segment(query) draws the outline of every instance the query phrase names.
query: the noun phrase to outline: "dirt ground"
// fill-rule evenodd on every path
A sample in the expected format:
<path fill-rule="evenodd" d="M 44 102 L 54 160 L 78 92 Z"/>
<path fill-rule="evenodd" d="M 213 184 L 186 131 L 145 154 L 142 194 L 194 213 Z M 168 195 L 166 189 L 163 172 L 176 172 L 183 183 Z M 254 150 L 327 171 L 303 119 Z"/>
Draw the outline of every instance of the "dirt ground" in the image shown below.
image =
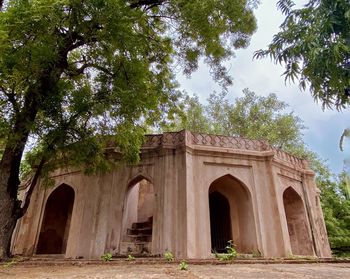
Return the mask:
<path fill-rule="evenodd" d="M 254 278 L 265 279 L 299 278 L 314 279 L 312 278 L 350 279 L 350 263 L 332 263 L 298 264 L 242 264 L 212 265 L 208 264 L 202 265 L 190 265 L 187 271 L 180 271 L 178 264 L 153 264 L 143 265 L 136 262 L 126 263 L 123 264 L 113 265 L 104 264 L 98 265 L 65 265 L 61 266 L 45 265 L 25 265 L 17 264 L 0 267 L 0 279 L 21 279 L 59 279 L 66 278 L 83 279 L 92 278 L 96 279 L 123 278 L 133 278 L 137 279 L 146 278 L 188 278 L 192 279 L 199 278 L 231 278 L 250 279 Z"/>

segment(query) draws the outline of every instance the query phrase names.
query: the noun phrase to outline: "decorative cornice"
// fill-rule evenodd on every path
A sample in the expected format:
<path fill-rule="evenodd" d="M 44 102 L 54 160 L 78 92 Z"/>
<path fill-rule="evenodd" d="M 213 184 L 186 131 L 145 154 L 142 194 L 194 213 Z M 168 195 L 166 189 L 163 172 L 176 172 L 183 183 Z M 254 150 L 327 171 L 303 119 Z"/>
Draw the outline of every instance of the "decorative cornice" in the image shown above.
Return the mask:
<path fill-rule="evenodd" d="M 303 169 L 308 168 L 308 164 L 307 161 L 294 156 L 287 153 L 279 149 L 275 148 L 273 148 L 275 154 L 274 158 L 276 159 L 284 162 L 300 169 Z"/>
<path fill-rule="evenodd" d="M 182 146 L 194 147 L 195 146 L 202 147 L 220 148 L 244 151 L 255 151 L 260 152 L 269 151 L 273 151 L 274 155 L 273 159 L 277 161 L 281 161 L 294 168 L 301 169 L 309 169 L 307 161 L 296 157 L 276 148 L 271 147 L 266 140 L 253 140 L 240 137 L 233 137 L 218 135 L 213 135 L 201 133 L 194 133 L 187 130 L 183 130 L 178 132 L 167 132 L 162 134 L 146 135 L 146 140 L 142 147 L 143 150 L 162 148 L 176 148 Z"/>

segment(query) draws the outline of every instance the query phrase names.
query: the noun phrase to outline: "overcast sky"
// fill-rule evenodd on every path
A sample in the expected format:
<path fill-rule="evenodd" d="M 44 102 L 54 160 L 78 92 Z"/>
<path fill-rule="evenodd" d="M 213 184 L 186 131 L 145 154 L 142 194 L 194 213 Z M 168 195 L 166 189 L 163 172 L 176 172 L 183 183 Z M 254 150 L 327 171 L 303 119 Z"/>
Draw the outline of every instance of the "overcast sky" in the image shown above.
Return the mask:
<path fill-rule="evenodd" d="M 278 32 L 278 28 L 283 20 L 283 16 L 276 8 L 276 4 L 277 0 L 262 0 L 260 6 L 255 12 L 258 23 L 258 30 L 253 36 L 250 45 L 247 49 L 236 51 L 236 57 L 228 62 L 227 65 L 234 80 L 234 84 L 229 90 L 229 98 L 231 102 L 236 98 L 242 96 L 242 89 L 248 88 L 258 94 L 265 96 L 271 93 L 275 93 L 279 99 L 287 102 L 290 106 L 290 111 L 292 111 L 303 120 L 305 125 L 308 129 L 304 131 L 304 139 L 309 148 L 319 154 L 322 158 L 327 160 L 330 167 L 334 172 L 339 173 L 343 168 L 343 160 L 350 155 L 350 141 L 345 142 L 345 149 L 342 153 L 339 148 L 339 140 L 343 130 L 347 127 L 350 127 L 350 110 L 339 112 L 335 110 L 330 110 L 322 111 L 320 104 L 315 103 L 308 91 L 300 91 L 297 85 L 284 83 L 284 77 L 281 76 L 284 70 L 281 66 L 275 65 L 270 59 L 256 60 L 252 59 L 254 51 L 265 48 L 271 41 L 274 34 Z M 189 94 L 197 94 L 203 103 L 213 90 L 220 91 L 220 87 L 211 79 L 208 69 L 202 64 L 198 71 L 193 74 L 190 80 L 178 74 L 178 79 L 182 89 L 186 90 Z"/>

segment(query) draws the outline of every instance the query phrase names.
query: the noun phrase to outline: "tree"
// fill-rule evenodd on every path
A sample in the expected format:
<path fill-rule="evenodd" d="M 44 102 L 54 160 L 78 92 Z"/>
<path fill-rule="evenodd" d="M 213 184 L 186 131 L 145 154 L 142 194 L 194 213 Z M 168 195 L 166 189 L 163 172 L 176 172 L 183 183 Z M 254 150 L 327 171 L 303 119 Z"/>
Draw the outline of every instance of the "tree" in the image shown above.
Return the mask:
<path fill-rule="evenodd" d="M 173 74 L 174 68 L 180 66 L 187 75 L 195 70 L 201 57 L 211 66 L 214 79 L 225 87 L 232 82 L 221 62 L 234 54 L 234 49 L 246 47 L 256 27 L 253 8 L 258 1 L 226 0 L 196 0 L 192 1 L 180 0 L 165 1 L 161 0 L 82 0 L 9 0 L 1 3 L 0 22 L 0 139 L 4 146 L 0 166 L 0 259 L 9 256 L 10 239 L 17 219 L 21 217 L 25 210 L 17 199 L 20 166 L 23 153 L 29 139 L 40 142 L 40 148 L 37 173 L 49 163 L 53 163 L 52 156 L 73 165 L 83 164 L 92 172 L 106 167 L 104 152 L 105 142 L 112 139 L 119 145 L 126 159 L 133 161 L 138 160 L 138 149 L 141 144 L 145 126 L 160 118 L 163 111 L 171 113 L 176 105 L 177 92 Z M 36 175 L 31 183 L 35 185 Z"/>
<path fill-rule="evenodd" d="M 290 147 L 302 144 L 301 132 L 304 127 L 301 120 L 291 112 L 286 112 L 288 105 L 284 102 L 280 101 L 275 94 L 270 94 L 266 97 L 259 96 L 246 88 L 243 92 L 244 96 L 236 99 L 232 106 L 227 101 L 223 101 L 223 95 L 216 99 L 215 95 L 210 95 L 208 111 L 210 119 L 216 124 L 215 127 L 223 127 L 221 131 L 217 128 L 216 131 L 222 134 L 240 136 L 255 139 L 264 139 L 268 140 L 270 144 L 278 148 L 286 150 Z M 223 121 L 225 125 L 220 125 Z M 225 105 L 219 105 L 223 103 Z"/>
<path fill-rule="evenodd" d="M 317 184 L 321 191 L 321 203 L 324 215 L 330 244 L 334 254 L 337 256 L 349 255 L 350 251 L 350 201 L 347 196 L 346 187 L 346 174 L 342 172 L 337 179 L 333 179 L 329 174 L 325 174 L 317 176 Z"/>
<path fill-rule="evenodd" d="M 266 97 L 259 96 L 248 89 L 244 89 L 242 98 L 236 98 L 233 104 L 228 101 L 226 92 L 218 93 L 214 93 L 209 96 L 207 105 L 201 104 L 196 96 L 191 98 L 186 96 L 183 101 L 183 105 L 184 109 L 183 113 L 184 117 L 177 118 L 167 126 L 167 130 L 188 129 L 195 132 L 218 134 L 230 136 L 237 136 L 255 139 L 267 139 L 272 146 L 291 152 L 297 152 L 298 148 L 298 155 L 302 155 L 300 151 L 304 145 L 302 138 L 302 130 L 305 128 L 300 118 L 296 116 L 291 112 L 286 112 L 288 105 L 284 102 L 280 101 L 275 94 L 270 94 Z"/>
<path fill-rule="evenodd" d="M 182 95 L 183 99 L 179 104 L 179 109 L 173 118 L 169 119 L 160 125 L 158 133 L 159 132 L 177 131 L 185 129 L 189 130 L 193 132 L 204 133 L 213 133 L 205 111 L 206 107 L 200 103 L 198 96 L 189 97 L 186 93 Z"/>
<path fill-rule="evenodd" d="M 300 88 L 304 90 L 309 86 L 311 93 L 316 100 L 321 102 L 324 107 L 341 109 L 348 108 L 350 104 L 350 6 L 348 0 L 309 0 L 308 4 L 299 9 L 295 8 L 294 0 L 278 0 L 278 7 L 282 11 L 286 18 L 280 27 L 281 31 L 274 36 L 272 41 L 266 50 L 260 50 L 256 52 L 254 56 L 258 58 L 269 56 L 277 63 L 285 65 L 285 71 L 283 74 L 286 80 L 299 81 Z"/>

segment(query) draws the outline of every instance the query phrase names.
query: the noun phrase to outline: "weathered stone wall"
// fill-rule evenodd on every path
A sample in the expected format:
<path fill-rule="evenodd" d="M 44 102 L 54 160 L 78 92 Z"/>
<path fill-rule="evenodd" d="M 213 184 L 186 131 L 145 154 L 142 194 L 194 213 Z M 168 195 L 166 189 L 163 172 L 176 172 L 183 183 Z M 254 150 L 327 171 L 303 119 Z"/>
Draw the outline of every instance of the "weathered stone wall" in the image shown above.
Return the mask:
<path fill-rule="evenodd" d="M 75 196 L 65 257 L 99 258 L 103 254 L 107 252 L 119 253 L 123 232 L 123 211 L 128 188 L 146 178 L 153 186 L 154 192 L 153 221 L 151 253 L 157 255 L 171 250 L 178 258 L 207 258 L 212 256 L 210 220 L 209 191 L 219 191 L 229 201 L 233 237 L 243 250 L 262 253 L 265 257 L 278 257 L 291 255 L 293 246 L 288 226 L 283 195 L 287 189 L 292 188 L 296 193 L 296 197 L 304 207 L 304 223 L 312 254 L 321 257 L 330 257 L 330 250 L 319 200 L 319 193 L 316 187 L 313 174 L 304 161 L 272 148 L 264 141 L 255 141 L 245 139 L 192 133 L 188 131 L 181 132 L 147 136 L 147 140 L 141 151 L 141 160 L 139 164 L 121 166 L 108 174 L 88 176 L 79 171 L 59 170 L 54 173 L 55 187 L 46 189 L 38 184 L 32 196 L 32 201 L 27 213 L 19 222 L 13 238 L 13 253 L 29 255 L 35 254 L 47 199 L 54 189 L 63 184 L 71 186 L 74 190 Z M 249 220 L 249 225 L 244 224 L 245 220 Z"/>

